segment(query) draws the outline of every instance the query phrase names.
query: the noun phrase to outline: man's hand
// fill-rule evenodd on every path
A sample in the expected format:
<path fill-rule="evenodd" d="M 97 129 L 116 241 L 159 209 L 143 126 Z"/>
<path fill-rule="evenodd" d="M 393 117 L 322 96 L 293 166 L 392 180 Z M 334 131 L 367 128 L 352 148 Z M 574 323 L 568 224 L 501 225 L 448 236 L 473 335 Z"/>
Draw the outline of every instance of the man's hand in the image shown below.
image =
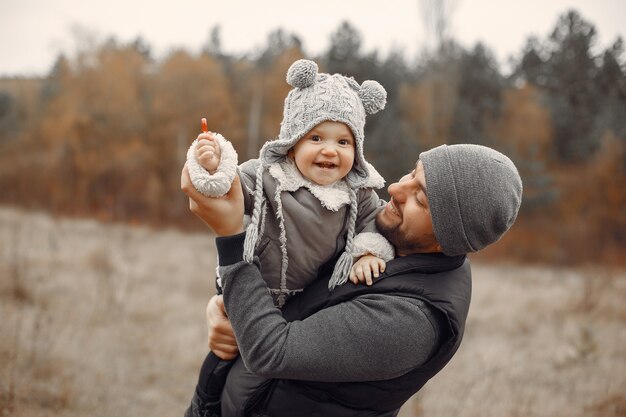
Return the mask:
<path fill-rule="evenodd" d="M 215 295 L 210 299 L 206 309 L 206 315 L 208 331 L 208 346 L 211 351 L 220 358 L 224 360 L 230 360 L 235 358 L 238 353 L 238 347 L 231 324 L 226 314 L 223 301 L 223 297 L 219 295 Z"/>
<path fill-rule="evenodd" d="M 192 184 L 186 163 L 181 174 L 181 189 L 189 198 L 189 205 L 192 212 L 201 219 L 219 236 L 228 236 L 237 234 L 243 232 L 244 201 L 242 188 L 239 177 L 236 174 L 230 189 L 227 194 L 221 197 L 207 197 L 198 192 Z"/>

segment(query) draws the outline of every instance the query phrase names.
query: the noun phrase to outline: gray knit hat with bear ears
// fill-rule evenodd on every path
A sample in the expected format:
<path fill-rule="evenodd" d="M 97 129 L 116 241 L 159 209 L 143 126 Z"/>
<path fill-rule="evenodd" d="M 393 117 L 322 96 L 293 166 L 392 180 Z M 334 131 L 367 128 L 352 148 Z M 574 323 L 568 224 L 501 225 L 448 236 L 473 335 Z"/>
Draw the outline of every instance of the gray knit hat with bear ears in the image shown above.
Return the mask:
<path fill-rule="evenodd" d="M 286 82 L 293 87 L 286 98 L 284 105 L 284 114 L 278 139 L 266 143 L 261 152 L 261 160 L 266 165 L 281 161 L 292 147 L 308 132 L 321 122 L 334 121 L 346 124 L 351 130 L 355 139 L 355 161 L 352 169 L 348 174 L 346 180 L 351 187 L 359 187 L 367 181 L 369 174 L 366 166 L 363 152 L 364 130 L 366 114 L 373 114 L 385 108 L 387 92 L 377 81 L 366 80 L 360 85 L 352 78 L 337 74 L 318 73 L 318 65 L 310 60 L 300 59 L 292 64 L 287 73 Z"/>
<path fill-rule="evenodd" d="M 261 213 L 264 202 L 262 178 L 264 170 L 272 164 L 283 161 L 292 147 L 307 133 L 320 123 L 327 121 L 344 122 L 351 130 L 355 139 L 355 162 L 345 179 L 350 189 L 350 203 L 345 251 L 339 257 L 329 284 L 330 289 L 347 282 L 352 264 L 352 251 L 358 207 L 356 191 L 368 183 L 370 175 L 363 153 L 364 129 L 366 114 L 373 114 L 385 108 L 387 92 L 377 81 L 365 81 L 360 85 L 352 78 L 337 74 L 319 74 L 317 64 L 309 60 L 302 59 L 293 63 L 287 73 L 286 82 L 294 88 L 285 99 L 283 119 L 278 139 L 265 143 L 260 153 L 260 163 L 257 167 L 253 209 L 244 244 L 244 260 L 251 262 L 262 231 Z M 286 241 L 280 243 L 283 254 L 281 270 L 281 283 L 286 279 L 287 257 Z M 282 227 L 282 214 L 278 217 Z"/>
<path fill-rule="evenodd" d="M 423 162 L 426 188 L 435 236 L 445 255 L 453 256 L 478 251 L 500 239 L 515 221 L 521 204 L 523 187 L 520 176 L 514 164 L 508 157 L 493 149 L 481 145 L 465 144 L 442 145 L 420 154 L 419 159 Z"/>

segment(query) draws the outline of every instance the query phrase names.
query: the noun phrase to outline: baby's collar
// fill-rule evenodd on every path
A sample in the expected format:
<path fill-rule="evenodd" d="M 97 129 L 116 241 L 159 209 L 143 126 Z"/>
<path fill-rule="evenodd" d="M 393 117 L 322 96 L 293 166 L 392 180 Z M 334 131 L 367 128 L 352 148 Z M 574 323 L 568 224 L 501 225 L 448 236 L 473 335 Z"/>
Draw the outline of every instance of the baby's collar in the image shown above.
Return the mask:
<path fill-rule="evenodd" d="M 324 186 L 316 184 L 302 176 L 292 159 L 287 157 L 282 161 L 271 164 L 268 171 L 272 177 L 276 180 L 281 191 L 293 192 L 301 188 L 305 188 L 309 190 L 313 196 L 315 196 L 326 209 L 333 211 L 338 211 L 342 206 L 350 204 L 350 193 L 348 184 L 344 180 L 340 180 L 332 184 Z"/>

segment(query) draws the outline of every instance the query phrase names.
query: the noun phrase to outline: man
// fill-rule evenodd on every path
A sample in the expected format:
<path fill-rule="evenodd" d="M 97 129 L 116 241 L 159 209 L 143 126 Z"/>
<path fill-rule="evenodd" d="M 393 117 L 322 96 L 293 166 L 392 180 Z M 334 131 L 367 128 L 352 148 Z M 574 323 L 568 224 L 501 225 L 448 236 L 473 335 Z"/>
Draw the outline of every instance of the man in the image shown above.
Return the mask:
<path fill-rule="evenodd" d="M 394 416 L 405 401 L 416 392 L 452 358 L 461 343 L 471 295 L 471 275 L 466 253 L 477 251 L 498 240 L 514 223 L 521 203 L 522 183 L 514 164 L 505 156 L 492 149 L 476 145 L 443 145 L 421 154 L 415 168 L 388 189 L 391 198 L 377 216 L 377 228 L 396 248 L 396 256 L 372 286 L 346 284 L 329 292 L 326 286 L 329 274 L 324 274 L 300 295 L 289 301 L 281 311 L 274 307 L 257 265 L 243 262 L 243 201 L 238 179 L 219 206 L 203 206 L 203 198 L 193 188 L 184 169 L 180 185 L 190 198 L 190 209 L 201 218 L 222 218 L 219 222 L 207 223 L 216 233 L 224 297 L 213 297 L 206 310 L 210 329 L 209 348 L 224 360 L 240 355 L 229 374 L 222 398 L 222 415 L 281 416 Z M 254 392 L 245 392 L 242 388 L 243 365 L 252 372 L 268 378 L 268 382 Z M 200 416 L 207 411 L 202 401 L 202 373 L 188 416 Z"/>

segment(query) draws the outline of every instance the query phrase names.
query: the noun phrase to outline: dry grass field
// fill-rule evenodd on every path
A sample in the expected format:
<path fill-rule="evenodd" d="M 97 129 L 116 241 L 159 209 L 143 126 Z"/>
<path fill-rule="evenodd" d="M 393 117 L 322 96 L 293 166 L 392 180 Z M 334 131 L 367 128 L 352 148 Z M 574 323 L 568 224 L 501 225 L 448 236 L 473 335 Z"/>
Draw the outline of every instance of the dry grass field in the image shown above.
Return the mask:
<path fill-rule="evenodd" d="M 47 215 L 2 208 L 0 214 L 0 416 L 31 417 L 57 416 L 70 417 L 108 416 L 157 417 L 181 416 L 194 387 L 197 370 L 206 352 L 205 342 L 204 307 L 213 286 L 210 281 L 215 262 L 213 239 L 208 233 L 188 234 L 117 225 L 103 225 L 94 221 L 54 219 Z M 474 296 L 464 343 L 453 361 L 401 410 L 401 417 L 529 417 L 626 416 L 626 272 L 597 269 L 581 270 L 474 264 Z"/>

